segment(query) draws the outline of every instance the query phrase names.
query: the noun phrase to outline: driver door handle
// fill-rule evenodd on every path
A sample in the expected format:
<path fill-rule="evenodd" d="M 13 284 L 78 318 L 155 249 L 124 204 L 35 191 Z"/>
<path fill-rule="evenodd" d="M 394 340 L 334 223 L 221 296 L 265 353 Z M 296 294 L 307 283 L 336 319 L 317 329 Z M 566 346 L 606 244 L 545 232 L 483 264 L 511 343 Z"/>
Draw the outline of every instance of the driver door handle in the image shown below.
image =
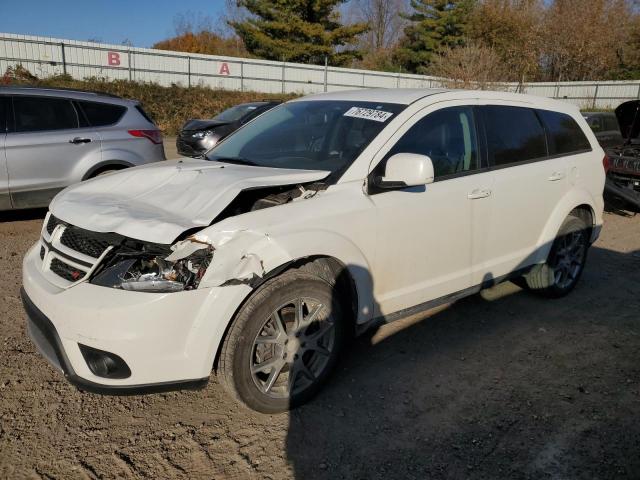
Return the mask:
<path fill-rule="evenodd" d="M 555 172 L 549 177 L 548 178 L 549 181 L 558 181 L 563 179 L 564 177 L 565 179 L 565 173 L 560 171 L 556 171 L 558 172 Z"/>
<path fill-rule="evenodd" d="M 69 143 L 76 144 L 88 143 L 92 141 L 90 138 L 89 138 L 76 137 L 71 140 L 69 140 Z"/>
<path fill-rule="evenodd" d="M 477 199 L 486 198 L 490 196 L 492 192 L 490 189 L 474 189 L 472 192 L 467 195 L 468 199 L 472 199 L 470 200 Z"/>

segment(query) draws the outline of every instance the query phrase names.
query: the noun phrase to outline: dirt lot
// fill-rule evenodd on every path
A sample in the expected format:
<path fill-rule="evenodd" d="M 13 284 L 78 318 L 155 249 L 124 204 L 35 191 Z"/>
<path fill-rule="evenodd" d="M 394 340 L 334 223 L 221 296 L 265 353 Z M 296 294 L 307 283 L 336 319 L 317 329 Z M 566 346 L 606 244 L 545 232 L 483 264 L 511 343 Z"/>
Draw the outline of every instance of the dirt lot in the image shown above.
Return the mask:
<path fill-rule="evenodd" d="M 21 257 L 38 235 L 43 212 L 4 215 L 0 224 L 0 289 L 0 478 L 271 478 L 640 478 L 640 216 L 629 218 L 607 214 L 603 236 L 592 250 L 582 283 L 568 298 L 554 301 L 541 300 L 507 283 L 421 318 L 413 318 L 387 326 L 370 339 L 358 339 L 324 392 L 312 403 L 289 414 L 263 417 L 231 403 L 214 379 L 204 391 L 129 397 L 105 397 L 77 392 L 35 352 L 26 335 L 19 294 Z"/>

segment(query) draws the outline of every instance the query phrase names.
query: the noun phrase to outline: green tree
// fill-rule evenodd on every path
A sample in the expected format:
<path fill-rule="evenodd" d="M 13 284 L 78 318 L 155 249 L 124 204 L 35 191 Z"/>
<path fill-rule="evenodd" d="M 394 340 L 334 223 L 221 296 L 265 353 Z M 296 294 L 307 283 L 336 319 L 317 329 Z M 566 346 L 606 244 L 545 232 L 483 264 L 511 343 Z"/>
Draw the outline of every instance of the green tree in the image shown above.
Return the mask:
<path fill-rule="evenodd" d="M 355 46 L 357 36 L 367 31 L 368 26 L 362 22 L 343 26 L 337 6 L 346 0 L 238 0 L 238 5 L 245 8 L 251 15 L 243 21 L 234 21 L 228 22 L 243 41 L 249 53 L 264 59 L 316 63 L 322 63 L 326 55 L 331 65 L 344 65 L 356 58 L 361 58 L 361 53 Z"/>
<path fill-rule="evenodd" d="M 404 29 L 405 36 L 401 41 L 396 54 L 397 61 L 409 71 L 419 73 L 428 73 L 428 68 L 435 55 L 441 54 L 446 50 L 464 45 L 464 39 L 470 17 L 475 5 L 475 0 L 411 0 L 410 4 L 413 11 L 402 15 L 411 23 Z"/>

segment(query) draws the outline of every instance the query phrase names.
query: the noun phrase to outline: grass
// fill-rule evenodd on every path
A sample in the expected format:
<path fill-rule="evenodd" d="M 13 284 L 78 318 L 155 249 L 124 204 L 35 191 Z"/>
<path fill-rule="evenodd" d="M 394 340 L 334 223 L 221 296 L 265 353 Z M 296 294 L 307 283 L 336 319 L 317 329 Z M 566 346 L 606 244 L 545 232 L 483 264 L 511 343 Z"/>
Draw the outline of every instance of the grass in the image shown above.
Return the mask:
<path fill-rule="evenodd" d="M 139 100 L 145 109 L 165 135 L 176 135 L 186 120 L 194 118 L 209 118 L 234 105 L 245 102 L 264 100 L 289 100 L 297 95 L 278 95 L 255 92 L 244 92 L 212 89 L 198 86 L 189 88 L 176 85 L 166 87 L 153 83 L 123 80 L 109 80 L 102 78 L 89 78 L 82 80 L 77 80 L 68 75 L 61 75 L 44 78 L 38 78 L 23 68 L 18 67 L 14 69 L 8 69 L 4 77 L 0 77 L 1 83 L 12 85 L 25 85 L 52 88 L 68 88 L 113 94 L 125 98 Z"/>

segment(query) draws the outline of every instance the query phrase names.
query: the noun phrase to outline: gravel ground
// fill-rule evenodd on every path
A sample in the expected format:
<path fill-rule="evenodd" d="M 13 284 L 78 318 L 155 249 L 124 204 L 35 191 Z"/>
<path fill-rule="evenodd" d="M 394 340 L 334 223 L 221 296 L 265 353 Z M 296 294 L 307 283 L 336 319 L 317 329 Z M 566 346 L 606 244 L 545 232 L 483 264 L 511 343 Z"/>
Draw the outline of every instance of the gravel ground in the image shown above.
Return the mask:
<path fill-rule="evenodd" d="M 0 478 L 348 478 L 558 478 L 640 478 L 640 218 L 606 214 L 603 235 L 592 250 L 582 282 L 568 298 L 553 301 L 539 299 L 507 283 L 425 315 L 388 325 L 371 337 L 358 339 L 344 358 L 341 368 L 316 400 L 290 414 L 267 416 L 254 413 L 229 401 L 213 377 L 206 390 L 130 397 L 110 397 L 81 393 L 67 383 L 34 350 L 25 332 L 25 318 L 19 298 L 21 259 L 29 245 L 37 238 L 44 211 L 4 214 L 0 219 L 0 340 Z"/>

